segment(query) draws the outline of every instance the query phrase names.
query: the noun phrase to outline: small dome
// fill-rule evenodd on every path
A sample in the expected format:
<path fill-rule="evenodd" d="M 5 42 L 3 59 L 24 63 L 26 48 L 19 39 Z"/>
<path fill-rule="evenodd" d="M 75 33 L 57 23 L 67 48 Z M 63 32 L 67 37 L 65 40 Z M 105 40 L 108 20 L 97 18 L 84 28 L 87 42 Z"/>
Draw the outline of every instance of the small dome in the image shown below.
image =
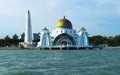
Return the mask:
<path fill-rule="evenodd" d="M 72 29 L 72 23 L 68 20 L 64 17 L 66 16 L 63 16 L 63 19 L 59 20 L 56 24 L 57 28 L 63 28 Z"/>
<path fill-rule="evenodd" d="M 46 27 L 41 30 L 48 30 Z"/>

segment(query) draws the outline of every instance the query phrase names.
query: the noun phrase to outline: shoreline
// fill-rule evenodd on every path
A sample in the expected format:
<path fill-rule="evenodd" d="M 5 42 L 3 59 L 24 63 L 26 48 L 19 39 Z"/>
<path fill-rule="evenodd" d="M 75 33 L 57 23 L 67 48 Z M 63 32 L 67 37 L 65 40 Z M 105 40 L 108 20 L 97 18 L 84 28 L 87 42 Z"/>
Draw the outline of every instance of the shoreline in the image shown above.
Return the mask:
<path fill-rule="evenodd" d="M 26 48 L 14 47 L 0 47 L 0 50 L 40 50 L 40 48 L 34 47 L 30 48 Z M 102 50 L 120 50 L 120 47 L 104 47 L 106 48 L 101 49 Z M 100 49 L 89 49 L 92 50 L 100 50 Z M 90 50 L 88 49 L 79 49 L 82 50 Z M 43 48 L 43 50 L 44 50 L 44 49 Z"/>
<path fill-rule="evenodd" d="M 120 50 L 120 47 L 105 47 L 105 48 L 102 49 L 105 50 L 103 49 L 107 50 Z"/>

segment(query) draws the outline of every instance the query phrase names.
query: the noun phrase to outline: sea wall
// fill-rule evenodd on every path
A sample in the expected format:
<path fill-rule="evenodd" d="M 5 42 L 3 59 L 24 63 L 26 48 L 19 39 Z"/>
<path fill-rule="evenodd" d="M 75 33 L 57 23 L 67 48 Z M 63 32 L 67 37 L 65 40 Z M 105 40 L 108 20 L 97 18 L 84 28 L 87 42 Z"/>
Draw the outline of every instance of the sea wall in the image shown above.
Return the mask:
<path fill-rule="evenodd" d="M 20 47 L 0 47 L 0 50 L 46 50 L 46 49 L 41 49 L 36 47 L 31 47 L 31 48 L 20 48 Z M 106 47 L 102 49 L 101 50 L 120 50 L 120 47 Z M 95 48 L 95 49 L 90 49 L 90 50 L 100 50 L 100 49 Z M 80 49 L 80 50 L 84 50 L 84 49 Z M 48 50 L 48 49 L 47 49 Z M 63 50 L 64 50 L 64 49 Z M 78 49 L 79 50 L 79 49 Z M 85 49 L 86 50 L 86 49 Z M 89 50 L 89 49 L 88 50 Z"/>

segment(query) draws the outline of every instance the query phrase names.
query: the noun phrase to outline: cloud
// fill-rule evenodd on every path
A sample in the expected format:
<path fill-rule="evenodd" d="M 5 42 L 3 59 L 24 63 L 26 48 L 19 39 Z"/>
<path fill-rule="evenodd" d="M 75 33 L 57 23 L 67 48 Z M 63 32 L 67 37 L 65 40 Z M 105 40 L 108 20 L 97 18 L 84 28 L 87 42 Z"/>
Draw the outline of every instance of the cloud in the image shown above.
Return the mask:
<path fill-rule="evenodd" d="M 0 29 L 1 30 L 5 28 L 7 26 L 9 26 L 8 29 L 9 27 L 8 31 L 10 31 L 14 33 L 16 28 L 14 28 L 17 24 L 20 29 L 21 30 L 17 32 L 21 32 L 24 31 L 25 21 L 25 12 L 28 8 L 31 12 L 32 22 L 33 27 L 33 31 L 38 32 L 45 26 L 49 26 L 49 29 L 53 30 L 53 25 L 55 28 L 55 22 L 62 18 L 60 17 L 64 15 L 73 23 L 75 29 L 80 29 L 81 26 L 85 26 L 90 32 L 94 32 L 93 34 L 94 34 L 96 30 L 96 33 L 100 33 L 100 26 L 105 31 L 105 27 L 106 27 L 108 27 L 108 32 L 114 24 L 115 25 L 120 24 L 118 20 L 120 19 L 120 0 L 0 0 L 0 14 L 1 18 L 0 18 L 4 28 Z M 9 19 L 7 24 L 6 19 Z M 79 27 L 77 26 L 80 25 Z M 113 25 L 111 25 L 112 23 Z M 104 24 L 105 26 L 104 28 Z M 111 26 L 109 26 L 110 24 Z M 13 28 L 10 28 L 11 27 Z"/>

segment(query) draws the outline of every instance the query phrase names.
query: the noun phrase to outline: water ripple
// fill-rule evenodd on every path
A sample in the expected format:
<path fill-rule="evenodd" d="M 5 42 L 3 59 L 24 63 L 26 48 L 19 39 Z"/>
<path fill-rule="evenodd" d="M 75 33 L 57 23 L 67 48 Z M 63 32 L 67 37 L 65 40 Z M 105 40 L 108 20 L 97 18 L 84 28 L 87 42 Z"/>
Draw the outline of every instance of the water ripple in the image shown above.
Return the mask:
<path fill-rule="evenodd" d="M 0 75 L 119 75 L 120 73 L 120 50 L 85 50 L 78 51 L 74 50 L 68 51 L 53 51 L 45 50 L 47 51 L 33 50 L 18 50 L 20 51 L 14 50 L 1 50 L 0 53 Z"/>

